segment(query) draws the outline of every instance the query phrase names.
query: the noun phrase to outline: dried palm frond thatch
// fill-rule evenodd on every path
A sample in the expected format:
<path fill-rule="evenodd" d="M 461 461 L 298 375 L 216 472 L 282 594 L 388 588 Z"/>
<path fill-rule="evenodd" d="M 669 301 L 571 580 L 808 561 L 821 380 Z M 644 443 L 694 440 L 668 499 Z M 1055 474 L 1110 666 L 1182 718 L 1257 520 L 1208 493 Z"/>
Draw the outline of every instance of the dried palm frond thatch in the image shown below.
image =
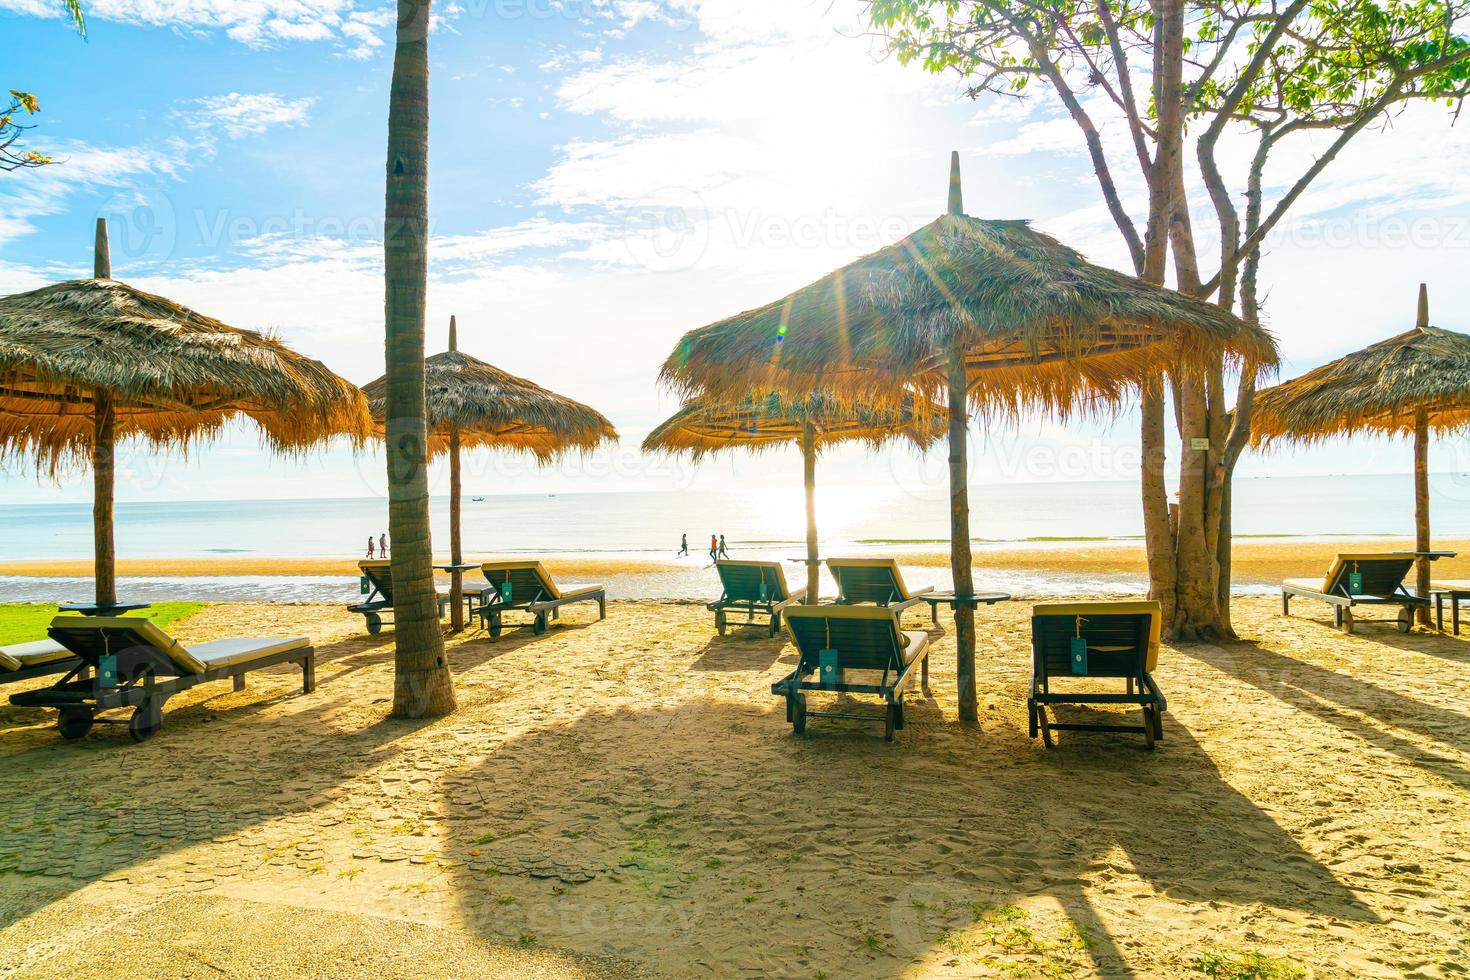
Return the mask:
<path fill-rule="evenodd" d="M 1289 440 L 1308 444 L 1358 432 L 1411 436 L 1414 448 L 1416 551 L 1427 552 L 1431 549 L 1428 472 L 1428 451 L 1431 431 L 1460 431 L 1470 426 L 1470 336 L 1429 325 L 1427 285 L 1420 284 L 1416 328 L 1323 365 L 1302 376 L 1256 394 L 1252 414 L 1252 442 L 1258 446 Z M 1421 596 L 1428 596 L 1431 583 L 1430 558 L 1420 558 L 1416 585 Z M 1428 608 L 1420 610 L 1420 623 L 1428 624 Z"/>
<path fill-rule="evenodd" d="M 253 418 L 274 448 L 297 451 L 338 433 L 362 441 L 370 426 L 363 393 L 316 361 L 295 353 L 277 339 L 230 326 L 166 299 L 107 278 L 63 282 L 0 298 L 0 455 L 31 454 L 54 472 L 58 464 L 85 461 L 94 438 L 93 410 L 99 390 L 114 404 L 117 438 L 139 437 L 159 446 L 182 447 L 216 433 L 237 413 Z"/>
<path fill-rule="evenodd" d="M 903 437 L 921 449 L 928 449 L 943 432 L 946 416 L 940 407 L 910 395 L 898 411 L 864 407 L 847 407 L 824 393 L 797 400 L 772 394 L 728 404 L 704 400 L 693 400 L 652 431 L 642 444 L 645 452 L 689 452 L 695 460 L 719 451 L 740 448 L 760 451 L 788 444 L 801 445 L 807 426 L 811 426 L 815 450 L 848 441 L 862 442 L 875 449 L 894 438 Z"/>
<path fill-rule="evenodd" d="M 940 407 L 909 393 L 896 409 L 848 405 L 821 391 L 797 399 L 772 393 L 729 403 L 697 398 L 652 431 L 642 444 L 645 452 L 689 452 L 696 460 L 719 451 L 744 447 L 757 452 L 795 443 L 802 452 L 806 514 L 807 576 L 806 603 L 815 604 L 819 601 L 820 566 L 815 501 L 815 462 L 824 447 L 855 440 L 875 449 L 891 439 L 904 438 L 922 450 L 931 447 L 943 429 L 946 415 Z"/>
<path fill-rule="evenodd" d="M 425 360 L 427 424 L 430 430 L 430 453 L 435 456 L 448 451 L 451 431 L 458 431 L 461 448 L 485 446 L 529 453 L 542 462 L 569 451 L 594 449 L 604 441 L 618 438 L 610 420 L 592 408 L 456 350 L 448 350 Z M 386 408 L 386 375 L 364 386 L 378 434 L 382 433 Z"/>

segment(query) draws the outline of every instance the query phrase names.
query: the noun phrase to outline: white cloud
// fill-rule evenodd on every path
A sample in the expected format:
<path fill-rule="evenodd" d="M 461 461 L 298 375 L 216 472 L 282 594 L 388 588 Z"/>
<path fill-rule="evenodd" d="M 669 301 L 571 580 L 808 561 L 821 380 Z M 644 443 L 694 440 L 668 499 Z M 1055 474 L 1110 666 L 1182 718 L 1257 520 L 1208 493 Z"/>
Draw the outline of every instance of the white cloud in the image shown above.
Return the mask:
<path fill-rule="evenodd" d="M 183 114 L 195 126 L 202 129 L 217 128 L 233 139 L 261 134 L 276 126 L 304 126 L 308 124 L 310 110 L 317 100 L 312 97 L 289 99 L 270 93 L 248 94 L 233 92 L 224 95 L 207 97 L 194 100 Z"/>

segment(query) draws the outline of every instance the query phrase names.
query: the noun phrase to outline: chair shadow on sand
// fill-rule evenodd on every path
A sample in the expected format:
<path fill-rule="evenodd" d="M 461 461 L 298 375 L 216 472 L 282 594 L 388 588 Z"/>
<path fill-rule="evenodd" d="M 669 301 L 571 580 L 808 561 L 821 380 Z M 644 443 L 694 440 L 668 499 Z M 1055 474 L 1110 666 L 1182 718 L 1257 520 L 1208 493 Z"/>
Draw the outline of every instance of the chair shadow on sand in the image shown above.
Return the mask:
<path fill-rule="evenodd" d="M 227 683 L 196 689 L 203 697 L 182 696 L 170 702 L 163 732 L 142 745 L 133 744 L 124 726 L 100 725 L 83 740 L 68 744 L 56 732 L 54 712 L 7 707 L 0 710 L 0 887 L 0 926 L 7 926 L 95 880 L 126 876 L 155 885 L 153 863 L 179 850 L 208 844 L 210 865 L 227 852 L 219 878 L 229 878 L 228 868 L 257 868 L 278 851 L 248 840 L 251 833 L 281 822 L 293 825 L 281 840 L 310 837 L 321 807 L 330 802 L 333 790 L 399 754 L 398 742 L 426 723 L 384 719 L 347 732 L 331 732 L 334 717 L 345 709 L 333 696 L 333 681 L 362 667 L 358 660 L 391 657 L 391 645 L 365 637 L 317 646 L 318 689 L 313 695 L 301 695 L 299 669 L 289 665 L 253 673 L 244 695 L 233 695 Z M 231 733 L 266 737 L 253 748 L 265 747 L 243 763 L 239 753 L 249 751 Z M 248 696 L 249 703 L 220 707 L 218 700 Z M 266 720 L 254 717 L 272 707 L 286 710 Z M 175 782 L 181 772 L 193 778 Z"/>
<path fill-rule="evenodd" d="M 469 857 L 454 870 L 464 921 L 495 941 L 530 934 L 551 945 L 657 961 L 674 973 L 893 974 L 931 956 L 963 958 L 964 931 L 995 910 L 1038 899 L 1059 905 L 1080 967 L 1119 976 L 1137 969 L 1093 907 L 1097 890 L 1121 889 L 1135 901 L 1273 908 L 1364 923 L 1379 919 L 1272 819 L 1227 783 L 1181 723 L 1170 718 L 1165 750 L 1133 753 L 1116 739 L 1074 741 L 1071 751 L 1041 752 L 1020 731 L 975 730 L 944 722 L 938 710 L 918 701 L 898 745 L 887 745 L 869 728 L 835 723 L 794 738 L 776 708 L 709 701 L 666 708 L 595 712 L 511 739 L 473 768 L 445 775 L 457 798 L 445 800 L 447 851 Z"/>

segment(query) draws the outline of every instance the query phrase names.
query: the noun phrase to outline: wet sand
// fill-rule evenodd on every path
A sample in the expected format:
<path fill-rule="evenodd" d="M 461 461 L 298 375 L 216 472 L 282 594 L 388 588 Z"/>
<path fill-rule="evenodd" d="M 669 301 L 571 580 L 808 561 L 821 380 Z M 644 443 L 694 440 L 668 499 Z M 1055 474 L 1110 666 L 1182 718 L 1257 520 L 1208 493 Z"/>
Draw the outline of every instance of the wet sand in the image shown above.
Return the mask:
<path fill-rule="evenodd" d="M 613 603 L 606 621 L 574 608 L 544 638 L 516 628 L 495 641 L 471 632 L 449 643 L 460 710 L 425 723 L 388 720 L 394 636 L 369 637 L 339 606 L 213 605 L 173 630 L 185 642 L 233 634 L 312 635 L 321 654 L 318 691 L 302 696 L 294 670 L 259 674 L 242 693 L 212 684 L 174 699 L 162 733 L 141 746 L 113 727 L 64 744 L 45 711 L 0 706 L 0 975 L 75 976 L 106 962 L 140 963 L 143 973 L 188 975 L 723 976 L 1196 976 L 1256 957 L 1283 976 L 1446 976 L 1470 969 L 1470 640 L 1363 624 L 1352 638 L 1331 630 L 1326 606 L 1283 620 L 1269 596 L 1237 600 L 1239 642 L 1166 647 L 1156 676 L 1169 699 L 1165 740 L 1150 754 L 1137 736 L 1064 734 L 1050 753 L 1026 735 L 1029 605 L 1015 601 L 979 613 L 980 727 L 957 723 L 950 621 L 934 628 L 932 695 L 911 702 L 908 727 L 887 745 L 877 725 L 815 719 L 806 737 L 793 737 L 769 685 L 791 667 L 791 646 L 753 630 L 716 637 L 708 613 L 691 604 Z"/>

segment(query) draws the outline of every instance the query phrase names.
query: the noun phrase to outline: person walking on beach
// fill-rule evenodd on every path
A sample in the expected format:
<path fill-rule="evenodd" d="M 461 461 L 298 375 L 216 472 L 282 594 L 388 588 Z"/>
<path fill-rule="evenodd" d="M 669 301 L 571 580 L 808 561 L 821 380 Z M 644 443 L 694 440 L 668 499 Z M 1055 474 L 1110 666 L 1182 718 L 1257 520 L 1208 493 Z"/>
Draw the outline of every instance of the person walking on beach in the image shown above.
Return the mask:
<path fill-rule="evenodd" d="M 380 558 L 387 558 L 389 554 L 389 547 L 386 532 L 385 532 L 380 535 L 379 542 L 379 548 Z"/>
<path fill-rule="evenodd" d="M 720 534 L 718 540 L 718 557 L 728 559 L 729 557 L 724 534 Z"/>
<path fill-rule="evenodd" d="M 687 532 L 686 532 L 681 535 L 681 545 L 676 557 L 688 556 L 689 552 Z"/>
<path fill-rule="evenodd" d="M 711 534 L 709 554 L 712 564 L 718 560 L 719 554 L 719 548 L 717 535 Z"/>
<path fill-rule="evenodd" d="M 367 541 L 367 550 L 366 557 L 370 560 L 374 558 L 374 539 L 370 534 Z"/>

